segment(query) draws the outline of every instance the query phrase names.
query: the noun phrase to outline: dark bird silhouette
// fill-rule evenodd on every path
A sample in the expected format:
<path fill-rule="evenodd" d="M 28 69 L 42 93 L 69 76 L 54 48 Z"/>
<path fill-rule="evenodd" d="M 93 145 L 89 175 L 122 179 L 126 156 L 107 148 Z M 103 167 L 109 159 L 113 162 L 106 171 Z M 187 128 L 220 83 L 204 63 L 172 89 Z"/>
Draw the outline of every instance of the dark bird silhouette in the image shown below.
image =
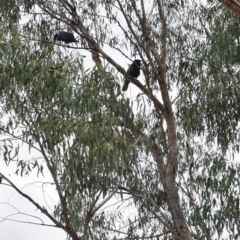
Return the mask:
<path fill-rule="evenodd" d="M 60 32 L 54 35 L 54 40 L 57 40 L 65 42 L 66 44 L 74 42 L 78 42 L 79 41 L 75 39 L 73 34 L 68 32 L 60 31 Z"/>
<path fill-rule="evenodd" d="M 135 78 L 139 78 L 137 77 L 141 74 L 140 73 L 141 60 L 137 60 L 139 59 L 135 60 L 134 60 L 132 64 L 129 67 L 127 71 L 127 73 L 131 76 Z M 130 82 L 127 78 L 124 81 L 123 88 L 122 86 L 122 91 L 126 91 L 128 88 L 128 86 Z"/>

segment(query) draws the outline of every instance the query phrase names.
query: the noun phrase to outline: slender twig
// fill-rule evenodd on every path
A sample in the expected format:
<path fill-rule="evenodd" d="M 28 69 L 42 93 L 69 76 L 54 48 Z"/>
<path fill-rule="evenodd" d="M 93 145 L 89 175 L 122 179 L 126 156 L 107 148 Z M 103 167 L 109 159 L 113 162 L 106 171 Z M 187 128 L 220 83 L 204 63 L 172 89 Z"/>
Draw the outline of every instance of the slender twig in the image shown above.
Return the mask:
<path fill-rule="evenodd" d="M 6 176 L 1 173 L 0 172 L 0 177 L 1 177 L 10 184 L 10 186 L 14 188 L 20 195 L 27 199 L 39 210 L 44 214 L 54 223 L 55 223 L 56 227 L 61 228 L 65 230 L 66 230 L 66 227 L 61 223 L 54 218 L 52 216 L 44 207 L 42 207 L 29 196 L 21 191 L 14 183 L 9 180 Z"/>
<path fill-rule="evenodd" d="M 135 193 L 129 189 L 125 188 L 126 187 L 119 186 L 119 189 L 126 191 L 130 193 L 138 200 L 143 204 L 145 208 L 149 210 L 159 221 L 160 222 L 172 233 L 173 231 L 173 224 L 169 225 L 170 224 L 166 222 L 155 212 L 157 211 L 153 211 L 148 204 L 147 205 L 145 201 L 143 201 L 143 199 L 144 197 L 140 195 Z"/>
<path fill-rule="evenodd" d="M 20 140 L 25 143 L 29 145 L 31 147 L 35 149 L 40 152 L 42 151 L 38 148 L 34 146 L 22 138 L 13 134 L 9 132 L 5 129 L 0 127 L 0 130 L 6 133 L 14 138 L 18 140 Z"/>
<path fill-rule="evenodd" d="M 9 221 L 21 223 L 35 225 L 49 227 L 53 227 L 60 228 L 58 226 L 49 224 L 41 223 L 37 223 L 24 221 L 18 220 L 7 218 L 5 219 L 1 221 L 0 220 L 0 224 L 2 221 Z"/>
<path fill-rule="evenodd" d="M 106 198 L 94 209 L 93 208 L 92 214 L 95 214 L 105 203 L 106 205 L 106 201 L 107 203 L 114 195 L 118 190 L 118 188 L 117 188 Z"/>

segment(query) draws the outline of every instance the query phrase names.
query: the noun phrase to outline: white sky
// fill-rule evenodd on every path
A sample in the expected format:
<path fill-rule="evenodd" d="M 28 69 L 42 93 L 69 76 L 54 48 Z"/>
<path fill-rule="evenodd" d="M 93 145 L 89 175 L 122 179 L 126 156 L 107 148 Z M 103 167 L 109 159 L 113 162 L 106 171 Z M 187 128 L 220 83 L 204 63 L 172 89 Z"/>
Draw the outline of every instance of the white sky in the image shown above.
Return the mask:
<path fill-rule="evenodd" d="M 7 184 L 3 179 L 3 183 L 0 186 L 0 240 L 40 240 L 51 239 L 64 240 L 67 236 L 63 230 L 52 227 L 48 227 L 25 223 L 22 223 L 3 219 L 6 218 L 23 221 L 41 223 L 41 221 L 37 219 L 17 213 L 20 212 L 38 217 L 43 220 L 45 224 L 53 224 L 47 217 L 34 207 L 32 203 L 22 197 L 12 188 L 6 185 Z M 33 171 L 30 176 L 25 177 L 17 176 L 14 174 L 17 168 L 14 162 L 11 162 L 7 167 L 2 156 L 0 159 L 0 172 L 4 174 L 7 177 L 18 187 L 25 193 L 29 194 L 39 205 L 46 206 L 46 201 L 50 208 L 49 212 L 52 213 L 53 205 L 59 200 L 54 190 L 49 187 L 45 189 L 48 194 L 44 194 L 41 187 L 43 182 L 51 181 L 51 177 L 46 171 L 44 172 L 45 178 L 40 177 L 36 177 L 36 171 Z M 113 51 L 110 47 L 106 47 L 105 51 L 116 59 L 119 64 L 126 69 L 127 69 L 131 62 L 114 49 Z M 70 49 L 74 52 L 78 51 L 81 55 L 85 55 L 84 61 L 85 69 L 91 68 L 95 65 L 89 52 L 82 50 Z M 20 154 L 20 158 L 25 160 L 38 157 L 38 153 L 29 154 L 28 146 L 24 144 L 21 148 Z M 135 97 L 139 91 L 133 84 L 130 84 L 128 90 L 124 94 L 131 98 Z M 54 47 L 62 49 L 60 50 L 65 52 L 64 47 L 56 46 Z M 140 74 L 139 80 L 142 80 L 142 74 Z M 129 58 L 136 59 L 129 55 Z M 2 135 L 0 139 L 5 139 Z M 16 215 L 8 216 L 12 214 L 18 214 Z M 74 34 L 76 38 L 78 36 Z"/>
<path fill-rule="evenodd" d="M 19 211 L 23 213 L 36 216 L 43 220 L 45 224 L 53 224 L 45 215 L 41 213 L 27 200 L 22 197 L 15 191 L 11 187 L 7 186 L 5 180 L 0 186 L 0 240 L 43 240 L 49 239 L 54 240 L 62 240 L 66 239 L 66 235 L 64 231 L 57 228 L 40 226 L 26 223 L 22 223 L 1 219 L 18 212 Z M 51 210 L 58 199 L 54 189 L 50 187 L 46 187 L 46 191 L 48 195 L 42 191 L 41 184 L 37 184 L 37 182 L 42 182 L 51 181 L 50 175 L 45 171 L 45 178 L 40 177 L 36 178 L 36 172 L 33 172 L 30 177 L 23 177 L 17 176 L 13 173 L 17 170 L 14 162 L 7 167 L 2 157 L 0 159 L 0 171 L 5 175 L 15 184 L 26 193 L 27 193 L 42 206 L 48 204 Z M 120 65 L 126 69 L 131 62 L 119 53 L 107 47 L 106 50 L 109 54 L 115 58 Z M 23 221 L 40 223 L 40 221 L 31 217 L 19 214 L 8 218 L 10 218 Z M 87 56 L 84 61 L 86 69 L 94 65 L 90 55 L 82 50 L 72 50 L 75 51 L 79 51 L 80 54 Z M 125 93 L 128 97 L 133 98 L 139 93 L 138 88 L 130 84 L 127 92 Z M 28 154 L 28 147 L 24 146 L 23 145 L 21 153 L 22 158 L 29 159 L 33 156 Z M 139 79 L 143 84 L 143 77 L 141 73 Z M 133 59 L 131 55 L 128 56 Z M 31 185 L 28 183 L 35 183 Z M 64 51 L 63 47 L 60 48 Z M 17 210 L 13 208 L 17 208 Z"/>
<path fill-rule="evenodd" d="M 52 224 L 51 221 L 46 218 L 44 214 L 41 214 L 39 210 L 28 201 L 21 196 L 14 190 L 10 187 L 6 185 L 5 186 L 6 182 L 4 180 L 0 187 L 0 239 L 3 240 L 32 240 L 55 239 L 62 240 L 66 239 L 66 235 L 64 231 L 58 228 L 41 226 L 30 224 L 11 221 L 5 221 L 1 218 L 9 217 L 7 218 L 23 221 L 29 222 L 42 223 L 40 220 L 29 216 L 25 216 L 17 213 L 20 212 L 34 216 L 38 217 L 43 220 L 45 224 Z M 36 187 L 41 185 L 36 182 L 46 181 L 47 177 L 44 180 L 42 177 L 36 178 L 36 171 L 29 177 L 23 177 L 17 176 L 13 173 L 16 171 L 16 167 L 14 163 L 13 163 L 8 166 L 7 167 L 1 157 L 0 166 L 0 171 L 5 175 L 18 187 L 25 193 L 29 194 L 30 196 L 42 206 L 46 206 L 46 203 L 44 199 L 44 196 L 47 201 L 48 205 L 53 206 L 53 201 L 57 199 L 52 193 L 54 193 L 54 188 L 52 192 L 49 186 L 46 192 L 52 196 L 52 201 L 48 196 L 43 194 L 42 187 Z M 8 216 L 12 214 L 18 214 L 13 216 Z"/>

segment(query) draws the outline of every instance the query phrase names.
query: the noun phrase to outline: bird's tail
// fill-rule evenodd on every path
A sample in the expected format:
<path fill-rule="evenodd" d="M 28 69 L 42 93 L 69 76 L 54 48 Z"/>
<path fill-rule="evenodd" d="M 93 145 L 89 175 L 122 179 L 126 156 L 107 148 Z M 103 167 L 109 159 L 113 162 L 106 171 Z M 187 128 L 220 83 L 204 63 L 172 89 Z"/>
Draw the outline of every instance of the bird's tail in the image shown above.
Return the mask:
<path fill-rule="evenodd" d="M 125 80 L 122 88 L 122 91 L 126 91 L 128 88 L 128 86 L 129 84 L 131 82 L 126 79 Z"/>

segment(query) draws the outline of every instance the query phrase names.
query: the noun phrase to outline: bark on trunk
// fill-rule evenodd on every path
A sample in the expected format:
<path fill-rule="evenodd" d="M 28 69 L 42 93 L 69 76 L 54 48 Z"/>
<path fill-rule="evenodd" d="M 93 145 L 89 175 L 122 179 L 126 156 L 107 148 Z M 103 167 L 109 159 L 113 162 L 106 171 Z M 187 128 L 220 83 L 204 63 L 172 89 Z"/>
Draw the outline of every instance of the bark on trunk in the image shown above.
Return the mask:
<path fill-rule="evenodd" d="M 218 0 L 221 2 L 228 8 L 233 12 L 239 17 L 240 17 L 240 5 L 237 1 L 231 0 Z"/>

